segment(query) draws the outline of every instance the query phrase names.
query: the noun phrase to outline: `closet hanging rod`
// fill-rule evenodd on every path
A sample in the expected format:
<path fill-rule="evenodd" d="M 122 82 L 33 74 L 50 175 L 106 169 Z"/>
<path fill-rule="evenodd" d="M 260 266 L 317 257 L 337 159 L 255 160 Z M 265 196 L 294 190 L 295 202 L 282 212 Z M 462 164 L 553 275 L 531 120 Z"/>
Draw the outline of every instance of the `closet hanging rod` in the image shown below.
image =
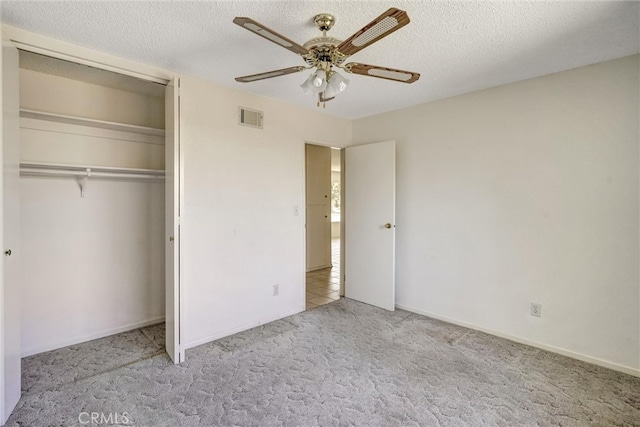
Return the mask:
<path fill-rule="evenodd" d="M 81 197 L 85 197 L 87 187 L 89 179 L 111 179 L 136 180 L 154 182 L 164 181 L 165 175 L 165 170 L 125 168 L 105 167 L 99 167 L 72 165 L 51 164 L 39 163 L 29 163 L 25 162 L 20 164 L 20 176 L 58 177 L 61 178 L 74 178 L 79 181 L 80 191 Z"/>
<path fill-rule="evenodd" d="M 164 179 L 165 174 L 165 170 L 126 168 L 121 168 L 98 166 L 86 166 L 38 163 L 29 163 L 25 162 L 20 164 L 20 175 L 25 176 L 86 177 L 87 176 L 94 178 L 110 178 L 133 179 Z"/>
<path fill-rule="evenodd" d="M 19 172 L 21 176 L 31 176 L 54 177 L 86 177 L 87 175 L 91 178 L 109 178 L 116 179 L 165 180 L 163 175 L 138 174 L 132 174 L 100 172 L 95 172 L 89 169 L 88 171 L 71 171 L 49 170 L 51 171 L 41 170 L 23 169 Z"/>

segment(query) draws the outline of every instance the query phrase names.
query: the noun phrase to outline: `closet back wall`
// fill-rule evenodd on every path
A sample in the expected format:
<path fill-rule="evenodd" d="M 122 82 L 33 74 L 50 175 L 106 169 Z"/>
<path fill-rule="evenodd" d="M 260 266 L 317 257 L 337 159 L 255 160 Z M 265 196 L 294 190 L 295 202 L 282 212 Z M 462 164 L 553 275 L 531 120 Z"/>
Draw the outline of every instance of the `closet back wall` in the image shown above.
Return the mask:
<path fill-rule="evenodd" d="M 89 180 L 83 199 L 80 194 L 79 182 L 71 178 L 21 177 L 22 297 L 22 352 L 25 356 L 162 321 L 164 316 L 164 182 L 112 180 Z M 152 137 L 21 117 L 21 161 L 153 169 L 164 169 L 163 137 Z M 46 74 L 21 69 L 20 81 L 21 108 L 164 129 L 164 99 L 157 97 L 129 92 Z"/>

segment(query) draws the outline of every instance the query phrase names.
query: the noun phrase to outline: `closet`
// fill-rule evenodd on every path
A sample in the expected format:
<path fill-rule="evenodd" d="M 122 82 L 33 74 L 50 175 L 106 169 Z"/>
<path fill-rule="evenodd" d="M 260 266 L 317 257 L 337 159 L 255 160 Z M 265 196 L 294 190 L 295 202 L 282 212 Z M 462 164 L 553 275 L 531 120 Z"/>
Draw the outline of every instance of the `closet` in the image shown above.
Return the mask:
<path fill-rule="evenodd" d="M 164 321 L 165 307 L 165 85 L 155 83 L 33 53 L 20 51 L 20 191 L 21 273 L 22 301 L 21 305 L 22 355 L 26 356 Z"/>

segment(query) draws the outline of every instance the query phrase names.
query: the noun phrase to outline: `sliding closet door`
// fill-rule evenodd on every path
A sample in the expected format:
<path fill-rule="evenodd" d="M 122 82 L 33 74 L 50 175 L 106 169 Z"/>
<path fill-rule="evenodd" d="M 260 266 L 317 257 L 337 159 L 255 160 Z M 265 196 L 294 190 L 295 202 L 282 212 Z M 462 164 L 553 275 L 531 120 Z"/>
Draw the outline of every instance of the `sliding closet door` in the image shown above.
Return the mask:
<path fill-rule="evenodd" d="M 1 382 L 0 423 L 3 424 L 12 412 L 20 397 L 21 389 L 20 290 L 19 235 L 20 231 L 19 216 L 19 107 L 18 52 L 16 48 L 3 43 L 2 54 L 2 154 L 3 165 L 2 186 L 2 232 L 3 270 L 0 274 L 1 305 L 0 310 L 0 334 Z"/>
<path fill-rule="evenodd" d="M 165 115 L 166 137 L 165 146 L 166 190 L 165 200 L 166 206 L 165 212 L 166 220 L 166 312 L 166 350 L 174 363 L 179 363 L 185 360 L 181 341 L 180 278 L 180 142 L 180 116 L 179 79 L 175 79 L 168 84 L 165 93 Z"/>

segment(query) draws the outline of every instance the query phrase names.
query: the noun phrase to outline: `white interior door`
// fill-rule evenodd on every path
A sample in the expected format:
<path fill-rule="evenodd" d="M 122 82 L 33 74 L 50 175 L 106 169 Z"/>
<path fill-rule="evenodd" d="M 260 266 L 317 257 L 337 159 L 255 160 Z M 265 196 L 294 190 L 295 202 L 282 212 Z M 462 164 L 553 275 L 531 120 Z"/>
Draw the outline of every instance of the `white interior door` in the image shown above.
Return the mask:
<path fill-rule="evenodd" d="M 181 343 L 180 260 L 180 138 L 180 116 L 179 79 L 171 81 L 167 86 L 165 92 L 165 126 L 166 130 L 165 151 L 165 166 L 166 170 L 165 185 L 165 203 L 166 239 L 165 243 L 166 251 L 166 289 L 165 294 L 166 350 L 173 362 L 177 364 L 185 360 L 184 353 Z"/>
<path fill-rule="evenodd" d="M 20 398 L 21 387 L 20 286 L 19 240 L 20 236 L 19 211 L 19 99 L 18 52 L 15 47 L 3 43 L 2 56 L 2 154 L 3 164 L 2 187 L 3 192 L 2 203 L 2 246 L 4 262 L 2 263 L 3 271 L 0 275 L 0 288 L 2 295 L 0 324 L 1 346 L 0 356 L 2 360 L 1 369 L 1 399 L 0 420 L 3 425 Z"/>
<path fill-rule="evenodd" d="M 395 140 L 346 148 L 345 153 L 345 176 L 344 203 L 343 207 L 345 216 L 345 296 L 352 299 L 393 311 L 395 307 Z"/>

